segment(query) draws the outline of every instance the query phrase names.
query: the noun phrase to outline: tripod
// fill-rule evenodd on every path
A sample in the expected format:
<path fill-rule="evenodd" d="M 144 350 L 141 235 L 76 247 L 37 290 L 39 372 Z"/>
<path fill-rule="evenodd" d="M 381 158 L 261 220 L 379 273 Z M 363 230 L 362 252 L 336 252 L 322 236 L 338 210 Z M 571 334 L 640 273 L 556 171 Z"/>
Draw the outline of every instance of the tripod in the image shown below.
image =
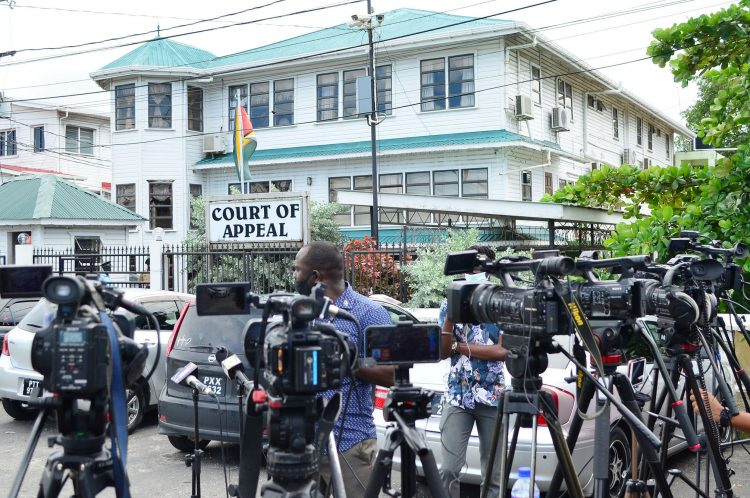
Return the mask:
<path fill-rule="evenodd" d="M 388 393 L 383 412 L 385 420 L 396 422 L 395 426 L 390 426 L 386 431 L 384 447 L 378 451 L 372 474 L 364 494 L 364 498 L 377 498 L 381 490 L 390 496 L 395 497 L 400 495 L 390 487 L 390 477 L 394 452 L 400 448 L 401 458 L 401 496 L 410 498 L 416 495 L 416 456 L 419 456 L 429 490 L 434 498 L 447 498 L 447 494 L 441 482 L 434 456 L 427 446 L 423 435 L 415 427 L 415 420 L 429 418 L 433 393 L 412 386 L 409 379 L 409 369 L 412 365 L 398 365 L 396 369 L 396 384 Z"/>
<path fill-rule="evenodd" d="M 70 480 L 73 486 L 74 496 L 82 498 L 92 498 L 107 487 L 115 487 L 114 466 L 110 452 L 104 448 L 104 416 L 93 417 L 88 413 L 75 408 L 76 399 L 44 398 L 31 404 L 42 407 L 31 432 L 20 468 L 13 483 L 9 496 L 13 497 L 18 496 L 26 472 L 50 411 L 56 408 L 58 420 L 62 434 L 48 438 L 48 446 L 59 445 L 63 448 L 51 454 L 45 464 L 39 486 L 37 498 L 54 498 L 59 495 L 66 480 Z M 92 411 L 102 409 L 97 401 L 92 399 Z M 74 430 L 84 432 L 85 437 L 72 436 Z M 90 421 L 98 417 L 101 422 L 97 421 L 90 425 Z"/>

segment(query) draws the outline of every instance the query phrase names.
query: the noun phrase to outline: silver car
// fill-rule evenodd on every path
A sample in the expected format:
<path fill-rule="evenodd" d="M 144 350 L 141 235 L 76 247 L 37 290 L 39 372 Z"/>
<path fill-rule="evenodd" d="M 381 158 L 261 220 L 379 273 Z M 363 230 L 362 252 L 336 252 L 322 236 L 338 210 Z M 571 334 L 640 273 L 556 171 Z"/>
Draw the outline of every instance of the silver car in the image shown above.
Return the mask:
<path fill-rule="evenodd" d="M 411 371 L 411 380 L 413 384 L 436 392 L 433 402 L 433 412 L 430 418 L 417 421 L 416 427 L 422 432 L 440 467 L 442 451 L 439 423 L 450 364 L 448 359 L 436 364 L 417 364 Z M 561 354 L 549 355 L 549 366 L 542 376 L 545 389 L 551 392 L 555 401 L 563 432 L 567 435 L 575 408 L 576 396 L 575 385 L 567 381 L 575 372 L 573 365 Z M 630 467 L 630 430 L 615 408 L 611 406 L 610 419 L 611 423 L 609 456 L 610 464 L 610 496 L 618 496 L 620 488 L 624 485 L 623 472 Z M 593 493 L 593 469 L 594 421 L 583 423 L 572 457 L 583 491 L 588 495 Z M 557 459 L 549 432 L 539 418 L 540 427 L 537 433 L 537 452 L 536 483 L 542 492 L 546 492 L 557 466 Z M 466 454 L 466 462 L 461 479 L 462 484 L 481 485 L 483 469 L 480 464 L 479 441 L 475 426 L 470 438 Z M 518 467 L 530 465 L 532 433 L 531 428 L 521 428 L 511 471 L 510 485 L 516 480 Z M 379 386 L 376 390 L 376 407 L 374 415 L 379 445 L 383 443 L 387 424 L 383 418 L 382 409 L 388 390 Z M 634 385 L 635 390 L 650 393 L 652 384 L 650 374 L 654 364 L 646 363 L 641 382 Z M 687 444 L 679 437 L 680 430 L 670 443 L 669 455 L 687 448 Z M 573 339 L 569 336 L 556 336 L 557 341 L 570 352 Z M 659 435 L 663 424 L 658 421 L 654 431 Z M 510 387 L 510 376 L 506 368 L 505 375 L 506 385 Z M 591 402 L 588 414 L 593 415 L 595 411 L 595 403 Z M 628 365 L 618 368 L 624 374 L 628 374 Z M 396 469 L 400 465 L 398 452 L 395 457 Z M 710 385 L 710 373 L 706 377 Z M 511 415 L 511 428 L 514 420 Z"/>
<path fill-rule="evenodd" d="M 56 310 L 56 306 L 45 299 L 41 299 L 16 327 L 9 331 L 3 339 L 3 348 L 0 357 L 0 396 L 4 410 L 13 418 L 19 420 L 33 419 L 38 411 L 28 406 L 27 401 L 32 391 L 41 385 L 43 376 L 33 369 L 31 363 L 31 347 L 36 332 L 44 327 Z M 165 381 L 165 372 L 164 361 L 167 341 L 182 310 L 193 297 L 192 295 L 167 291 L 154 291 L 146 289 L 125 289 L 125 299 L 141 304 L 154 314 L 159 323 L 161 331 L 161 354 L 153 375 L 146 383 L 144 378 L 127 388 L 128 428 L 131 432 L 139 425 L 146 411 L 156 407 L 160 390 Z M 118 310 L 117 314 L 122 314 L 134 320 L 135 327 L 134 338 L 137 342 L 148 345 L 149 354 L 144 371 L 144 375 L 148 373 L 157 361 L 156 354 L 157 339 L 154 327 L 145 317 L 135 316 L 124 310 Z"/>

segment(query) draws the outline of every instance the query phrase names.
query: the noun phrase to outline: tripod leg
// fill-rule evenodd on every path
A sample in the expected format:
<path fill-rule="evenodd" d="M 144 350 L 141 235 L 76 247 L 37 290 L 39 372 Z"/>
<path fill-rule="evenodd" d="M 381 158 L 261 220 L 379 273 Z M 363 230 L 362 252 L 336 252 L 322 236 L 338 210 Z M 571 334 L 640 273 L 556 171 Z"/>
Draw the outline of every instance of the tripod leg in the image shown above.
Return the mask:
<path fill-rule="evenodd" d="M 30 435 L 17 473 L 12 484 L 11 490 L 9 494 L 9 498 L 14 498 L 18 496 L 32 456 L 44 427 L 48 413 L 46 409 L 42 409 L 39 413 L 36 419 Z"/>
<path fill-rule="evenodd" d="M 502 436 L 500 444 L 501 450 L 499 468 L 501 479 L 499 488 L 503 494 L 506 491 L 508 482 L 507 476 L 509 472 L 508 465 L 508 456 L 506 452 L 508 441 L 508 428 L 510 420 L 510 413 L 503 413 Z M 505 392 L 498 402 L 498 410 L 505 411 L 505 405 L 508 401 L 509 392 Z M 494 461 L 494 451 L 491 450 L 488 459 L 488 469 L 492 470 Z M 481 498 L 487 498 L 489 486 L 482 486 Z M 520 418 L 516 417 L 516 424 L 520 423 Z"/>
<path fill-rule="evenodd" d="M 604 498 L 609 496 L 610 485 L 609 474 L 610 425 L 610 409 L 604 397 L 598 394 L 597 397 L 596 409 L 599 414 L 595 420 L 594 463 L 593 462 L 594 488 L 594 498 Z M 609 375 L 604 378 L 605 386 L 611 393 L 612 379 Z"/>
<path fill-rule="evenodd" d="M 331 472 L 331 483 L 333 490 L 333 494 L 334 498 L 346 498 L 345 486 L 338 456 L 338 451 L 337 446 L 333 432 L 329 432 L 328 443 L 328 455 Z"/>
<path fill-rule="evenodd" d="M 573 418 L 570 424 L 568 435 L 566 439 L 566 443 L 572 455 L 575 448 L 580 431 L 583 424 L 583 420 L 580 416 L 578 410 L 574 410 Z M 588 410 L 589 405 L 595 391 L 595 387 L 587 377 L 584 377 L 583 384 L 580 397 L 578 398 L 579 410 L 585 414 Z M 548 496 L 558 496 L 560 486 L 563 477 L 562 468 L 559 466 L 556 468 L 548 490 Z"/>
<path fill-rule="evenodd" d="M 56 452 L 50 456 L 45 464 L 38 491 L 37 498 L 56 498 L 59 494 L 62 488 L 62 484 L 64 479 L 64 469 L 58 469 L 57 462 L 63 456 L 63 452 Z"/>
<path fill-rule="evenodd" d="M 395 449 L 399 447 L 403 438 L 399 429 L 389 428 L 386 434 L 384 447 L 378 451 L 376 459 L 372 469 L 372 473 L 367 485 L 363 498 L 378 498 L 383 487 L 391 471 L 393 456 Z"/>
<path fill-rule="evenodd" d="M 448 494 L 446 489 L 443 486 L 433 453 L 428 448 L 427 452 L 420 453 L 420 458 L 428 488 L 433 498 L 448 498 Z"/>
<path fill-rule="evenodd" d="M 490 475 L 495 463 L 495 455 L 498 447 L 498 443 L 501 432 L 505 426 L 501 423 L 504 417 L 503 410 L 505 395 L 503 392 L 498 401 L 495 424 L 493 431 L 487 464 L 487 468 L 483 469 L 484 473 L 484 478 L 481 485 L 481 498 L 486 498 L 489 485 Z M 503 450 L 501 451 L 505 452 L 505 446 L 502 446 Z"/>
<path fill-rule="evenodd" d="M 516 420 L 514 424 L 513 434 L 511 438 L 511 442 L 509 448 L 507 452 L 509 456 L 509 462 L 506 467 L 505 478 L 506 482 L 509 482 L 509 475 L 511 470 L 516 449 L 521 426 L 521 420 L 520 415 L 517 415 Z"/>
<path fill-rule="evenodd" d="M 638 442 L 644 457 L 645 461 L 649 467 L 656 483 L 656 488 L 660 494 L 666 498 L 672 498 L 672 493 L 666 480 L 666 474 L 664 467 L 661 463 L 668 450 L 668 446 L 662 446 L 662 459 L 647 439 L 640 440 L 643 436 L 638 430 L 631 430 L 631 437 L 639 438 Z M 635 398 L 635 394 L 629 378 L 616 372 L 613 377 L 614 384 L 620 396 L 620 400 L 627 409 L 639 418 L 641 418 L 641 413 L 640 408 Z M 630 458 L 637 458 L 634 454 Z"/>
<path fill-rule="evenodd" d="M 547 425 L 558 460 L 558 466 L 562 468 L 562 472 L 568 491 L 568 495 L 574 498 L 583 498 L 584 496 L 578 477 L 576 473 L 571 454 L 564 438 L 562 428 L 556 416 L 549 411 L 547 407 L 554 407 L 554 403 L 549 393 L 545 391 L 540 391 L 538 396 L 543 396 L 544 400 L 541 404 L 543 415 L 547 421 Z"/>

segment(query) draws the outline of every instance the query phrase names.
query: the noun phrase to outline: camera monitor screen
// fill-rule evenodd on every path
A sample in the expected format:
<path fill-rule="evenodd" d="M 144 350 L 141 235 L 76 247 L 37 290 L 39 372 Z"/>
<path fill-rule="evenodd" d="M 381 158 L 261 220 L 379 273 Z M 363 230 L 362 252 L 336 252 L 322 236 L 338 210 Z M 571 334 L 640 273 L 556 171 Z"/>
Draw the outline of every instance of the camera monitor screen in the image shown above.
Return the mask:
<path fill-rule="evenodd" d="M 375 326 L 368 327 L 365 331 L 365 355 L 374 359 L 378 364 L 393 365 L 419 363 L 433 363 L 441 360 L 441 330 L 437 324 L 409 324 L 407 325 Z"/>
<path fill-rule="evenodd" d="M 645 367 L 646 361 L 643 357 L 639 359 L 635 359 L 630 361 L 628 365 L 628 370 L 630 379 L 633 386 L 639 386 L 644 380 Z"/>
<path fill-rule="evenodd" d="M 35 265 L 21 266 L 9 265 L 7 266 L 0 266 L 0 297 L 5 298 L 25 298 L 42 297 L 42 285 L 46 278 L 52 274 L 52 267 L 44 265 Z"/>
<path fill-rule="evenodd" d="M 247 283 L 218 283 L 216 284 L 199 284 L 196 288 L 196 311 L 199 316 L 216 315 L 250 314 L 250 307 L 247 296 L 250 291 L 250 285 Z"/>

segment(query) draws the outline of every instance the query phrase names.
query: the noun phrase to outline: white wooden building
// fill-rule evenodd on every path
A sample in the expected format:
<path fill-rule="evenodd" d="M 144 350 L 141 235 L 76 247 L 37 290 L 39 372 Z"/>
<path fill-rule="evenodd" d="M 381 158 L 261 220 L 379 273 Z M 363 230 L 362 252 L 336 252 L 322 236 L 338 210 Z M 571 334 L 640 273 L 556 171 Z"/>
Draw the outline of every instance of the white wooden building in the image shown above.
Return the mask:
<path fill-rule="evenodd" d="M 602 164 L 672 164 L 674 135 L 692 136 L 690 130 L 672 120 L 520 22 L 489 19 L 476 20 L 442 13 L 400 9 L 384 13 L 384 20 L 376 30 L 377 104 L 382 122 L 377 126 L 380 192 L 439 196 L 483 198 L 514 201 L 535 201 Z M 339 190 L 371 190 L 370 130 L 364 118 L 356 115 L 355 79 L 364 75 L 367 61 L 366 33 L 343 24 L 269 45 L 222 57 L 167 39 L 156 38 L 90 75 L 103 88 L 111 91 L 113 162 L 113 193 L 117 202 L 150 219 L 150 227 L 164 227 L 167 241 L 183 240 L 189 225 L 190 195 L 225 195 L 237 180 L 231 154 L 235 94 L 240 93 L 254 125 L 259 145 L 251 160 L 252 191 L 309 191 L 313 201 L 335 200 Z M 428 214 L 381 211 L 381 224 L 434 223 L 442 220 Z M 356 207 L 338 219 L 345 231 L 370 226 L 368 208 Z"/>
<path fill-rule="evenodd" d="M 15 176 L 32 173 L 42 174 L 49 173 L 74 182 L 109 199 L 111 188 L 110 118 L 108 114 L 43 103 L 27 101 L 15 102 L 0 96 L 0 174 L 3 181 Z"/>

